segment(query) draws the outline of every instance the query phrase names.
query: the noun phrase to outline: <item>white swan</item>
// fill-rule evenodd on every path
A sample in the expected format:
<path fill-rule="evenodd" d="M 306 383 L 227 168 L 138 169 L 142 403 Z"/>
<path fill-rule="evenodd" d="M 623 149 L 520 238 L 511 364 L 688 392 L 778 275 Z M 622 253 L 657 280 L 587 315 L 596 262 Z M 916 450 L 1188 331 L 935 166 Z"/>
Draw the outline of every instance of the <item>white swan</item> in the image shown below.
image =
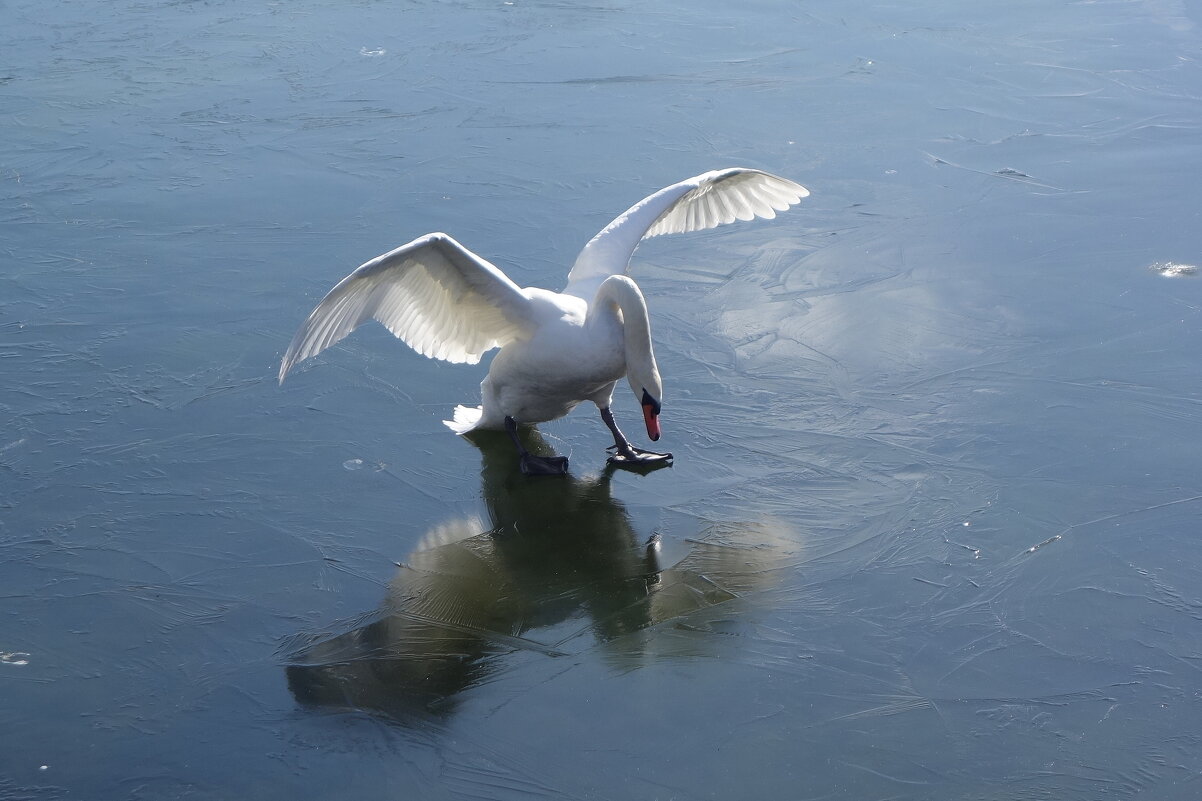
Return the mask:
<path fill-rule="evenodd" d="M 658 441 L 662 386 L 653 352 L 646 304 L 637 284 L 626 275 L 629 260 L 642 239 L 664 234 L 703 230 L 739 220 L 773 217 L 810 194 L 807 189 L 791 181 L 754 169 L 732 168 L 708 172 L 662 189 L 631 207 L 591 239 L 578 256 L 562 293 L 516 286 L 502 271 L 443 233 L 428 234 L 363 264 L 335 286 L 315 308 L 293 338 L 279 368 L 279 382 L 299 362 L 343 339 L 362 323 L 374 318 L 422 355 L 459 363 L 477 363 L 486 351 L 500 347 L 481 386 L 483 405 L 473 410 L 459 405 L 446 425 L 460 435 L 476 429 L 506 428 L 518 448 L 524 473 L 564 473 L 568 465 L 565 457 L 536 457 L 528 453 L 517 437 L 516 425 L 543 422 L 564 416 L 582 401 L 593 401 L 614 437 L 616 453 L 610 461 L 621 466 L 655 466 L 672 457 L 632 447 L 617 426 L 609 409 L 616 382 L 625 375 L 642 406 L 649 439 Z"/>

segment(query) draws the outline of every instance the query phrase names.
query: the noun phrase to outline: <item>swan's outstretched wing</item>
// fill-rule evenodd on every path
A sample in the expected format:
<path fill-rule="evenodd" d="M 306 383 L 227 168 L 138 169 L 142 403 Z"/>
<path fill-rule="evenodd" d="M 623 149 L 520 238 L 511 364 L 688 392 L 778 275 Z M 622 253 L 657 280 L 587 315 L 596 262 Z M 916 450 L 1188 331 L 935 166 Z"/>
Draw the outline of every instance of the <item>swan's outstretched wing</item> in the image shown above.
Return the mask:
<path fill-rule="evenodd" d="M 531 327 L 529 301 L 520 288 L 492 264 L 473 253 L 445 234 L 431 233 L 365 263 L 337 284 L 321 301 L 295 335 L 280 365 L 280 383 L 295 364 L 340 341 L 366 320 L 376 319 L 421 355 L 453 362 L 477 363 L 486 351 L 528 335 Z"/>
<path fill-rule="evenodd" d="M 614 220 L 593 238 L 580 253 L 569 275 L 567 293 L 585 297 L 579 290 L 609 275 L 625 273 L 630 257 L 642 239 L 664 234 L 697 231 L 740 220 L 751 220 L 757 217 L 772 219 L 777 211 L 784 211 L 810 194 L 808 190 L 793 181 L 757 170 L 745 168 L 729 168 L 705 173 L 665 188 L 640 201 Z"/>

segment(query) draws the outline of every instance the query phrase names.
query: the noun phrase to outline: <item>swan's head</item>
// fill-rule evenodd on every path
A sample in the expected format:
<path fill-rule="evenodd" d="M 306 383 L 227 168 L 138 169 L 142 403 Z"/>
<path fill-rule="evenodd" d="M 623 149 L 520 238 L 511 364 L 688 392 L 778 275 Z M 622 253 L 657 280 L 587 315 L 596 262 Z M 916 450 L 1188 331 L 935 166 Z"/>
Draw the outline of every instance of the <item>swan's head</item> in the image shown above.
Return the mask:
<path fill-rule="evenodd" d="M 653 358 L 649 371 L 640 378 L 633 369 L 628 375 L 628 379 L 632 388 L 642 407 L 648 436 L 651 441 L 657 441 L 662 436 L 658 420 L 661 408 L 662 386 L 658 371 Z"/>
<path fill-rule="evenodd" d="M 660 412 L 661 406 L 660 402 L 645 389 L 642 394 L 641 403 L 644 415 L 648 436 L 651 441 L 658 441 L 661 435 L 658 417 Z"/>

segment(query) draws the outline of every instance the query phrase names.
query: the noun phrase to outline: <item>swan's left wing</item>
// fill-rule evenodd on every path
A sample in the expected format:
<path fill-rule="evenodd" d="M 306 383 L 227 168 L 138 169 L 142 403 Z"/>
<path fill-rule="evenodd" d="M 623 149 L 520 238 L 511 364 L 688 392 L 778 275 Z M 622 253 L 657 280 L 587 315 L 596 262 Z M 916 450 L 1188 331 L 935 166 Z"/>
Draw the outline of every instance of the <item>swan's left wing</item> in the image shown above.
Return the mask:
<path fill-rule="evenodd" d="M 569 275 L 566 293 L 576 294 L 599 279 L 626 272 L 629 259 L 641 240 L 663 234 L 699 231 L 740 220 L 747 221 L 757 217 L 771 219 L 809 195 L 809 191 L 793 181 L 761 171 L 747 168 L 729 168 L 705 173 L 665 188 L 640 201 L 614 220 L 593 238 L 580 253 Z"/>
<path fill-rule="evenodd" d="M 531 330 L 530 303 L 523 291 L 498 269 L 445 234 L 433 232 L 363 264 L 334 287 L 314 309 L 294 337 L 282 361 L 278 377 L 281 383 L 295 364 L 326 349 L 369 320 L 377 320 L 420 354 L 452 362 L 477 363 L 486 351 L 528 336 Z"/>

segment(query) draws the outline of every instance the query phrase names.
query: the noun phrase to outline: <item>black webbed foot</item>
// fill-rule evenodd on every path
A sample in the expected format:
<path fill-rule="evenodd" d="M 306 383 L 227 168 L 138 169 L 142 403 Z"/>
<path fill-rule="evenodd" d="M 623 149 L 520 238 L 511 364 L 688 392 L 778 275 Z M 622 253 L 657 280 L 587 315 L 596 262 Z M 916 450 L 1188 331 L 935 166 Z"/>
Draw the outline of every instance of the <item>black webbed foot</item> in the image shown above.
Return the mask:
<path fill-rule="evenodd" d="M 568 458 L 561 456 L 537 456 L 528 452 L 521 454 L 519 464 L 521 472 L 526 475 L 566 475 L 568 471 Z"/>
<path fill-rule="evenodd" d="M 645 450 L 629 445 L 625 448 L 620 448 L 616 444 L 606 449 L 616 452 L 608 458 L 607 463 L 616 467 L 642 472 L 646 472 L 672 465 L 673 456 L 671 453 L 662 453 Z"/>
<path fill-rule="evenodd" d="M 543 476 L 566 475 L 568 471 L 568 458 L 560 456 L 538 456 L 530 453 L 523 443 L 519 435 L 517 422 L 511 417 L 507 416 L 504 421 L 506 430 L 519 453 L 519 466 L 522 473 L 529 476 Z"/>

